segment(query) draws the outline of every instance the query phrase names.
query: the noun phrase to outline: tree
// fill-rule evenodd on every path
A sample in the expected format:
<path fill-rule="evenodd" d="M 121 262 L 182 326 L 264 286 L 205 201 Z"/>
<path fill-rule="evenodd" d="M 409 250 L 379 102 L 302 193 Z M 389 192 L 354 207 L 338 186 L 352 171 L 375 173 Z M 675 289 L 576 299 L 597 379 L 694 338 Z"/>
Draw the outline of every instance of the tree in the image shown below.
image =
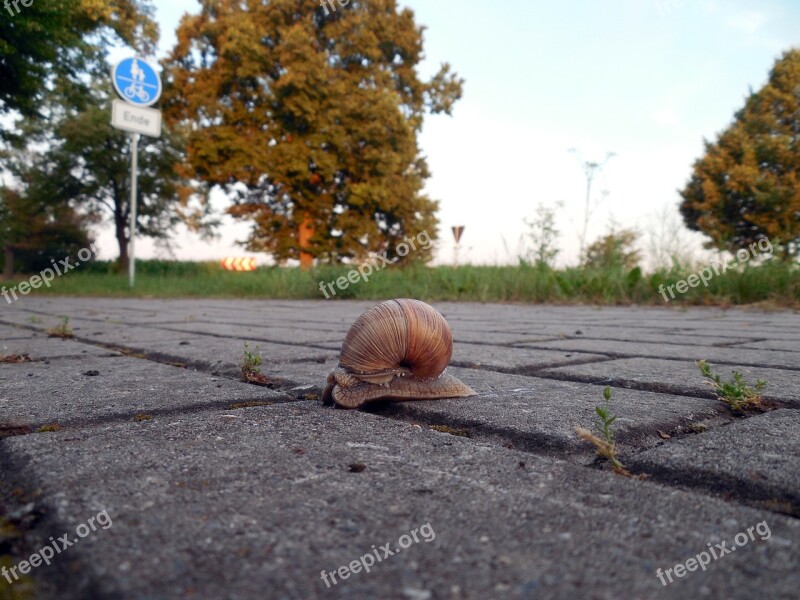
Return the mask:
<path fill-rule="evenodd" d="M 585 268 L 608 269 L 634 269 L 640 261 L 640 252 L 634 248 L 640 234 L 631 229 L 623 229 L 617 232 L 613 228 L 610 232 L 600 238 L 587 247 L 583 263 Z"/>
<path fill-rule="evenodd" d="M 733 252 L 767 237 L 787 261 L 800 253 L 800 93 L 800 50 L 787 51 L 776 63 L 765 86 L 755 93 L 751 92 L 743 108 L 736 113 L 734 123 L 719 135 L 715 143 L 705 142 L 705 155 L 694 164 L 692 177 L 681 193 L 682 198 L 681 211 L 688 228 L 706 233 L 711 239 L 709 246 Z"/>
<path fill-rule="evenodd" d="M 420 192 L 430 171 L 416 144 L 425 111 L 449 113 L 461 93 L 463 82 L 445 64 L 429 82 L 421 81 L 416 69 L 422 57 L 422 28 L 416 25 L 411 10 L 398 11 L 396 0 L 356 1 L 331 11 L 317 0 L 278 0 L 246 3 L 223 0 L 202 2 L 200 14 L 183 18 L 177 33 L 178 43 L 165 63 L 165 112 L 170 122 L 191 125 L 185 173 L 225 190 L 235 202 L 229 213 L 255 223 L 247 244 L 251 250 L 270 252 L 279 262 L 297 258 L 307 268 L 316 259 L 324 263 L 363 258 L 370 252 L 386 252 L 391 258 L 401 240 L 426 231 L 435 238 L 437 203 Z M 413 254 L 416 259 L 427 259 L 427 250 Z"/>
<path fill-rule="evenodd" d="M 152 19 L 152 8 L 148 0 L 37 0 L 28 6 L 17 5 L 18 10 L 8 3 L 0 7 L 2 14 L 0 20 L 0 115 L 15 110 L 26 116 L 35 116 L 44 95 L 55 85 L 64 89 L 71 88 L 73 98 L 80 97 L 75 92 L 86 91 L 82 75 L 102 58 L 104 48 L 109 47 L 113 36 L 146 54 L 153 49 L 158 38 L 158 27 Z"/>
<path fill-rule="evenodd" d="M 55 198 L 80 208 L 85 213 L 99 219 L 103 216 L 111 216 L 119 249 L 119 270 L 126 271 L 128 264 L 130 201 L 130 174 L 131 152 L 130 135 L 111 127 L 109 123 L 111 93 L 109 85 L 91 89 L 91 99 L 82 111 L 69 107 L 56 111 L 48 150 L 31 158 L 27 150 L 19 150 L 12 155 L 11 171 L 41 198 Z M 182 179 L 176 169 L 183 159 L 184 139 L 177 130 L 164 129 L 161 138 L 140 137 L 138 171 L 137 236 L 151 237 L 166 243 L 170 232 L 182 221 L 201 233 L 210 231 L 216 223 L 205 220 L 210 206 L 202 188 L 194 187 Z"/>
<path fill-rule="evenodd" d="M 86 227 L 86 220 L 67 203 L 54 201 L 50 198 L 42 198 L 37 195 L 35 188 L 31 187 L 31 195 L 25 195 L 8 188 L 0 188 L 0 247 L 3 251 L 3 279 L 11 279 L 16 269 L 26 272 L 36 272 L 50 266 L 51 260 L 75 255 L 78 251 L 89 246 L 90 242 Z"/>

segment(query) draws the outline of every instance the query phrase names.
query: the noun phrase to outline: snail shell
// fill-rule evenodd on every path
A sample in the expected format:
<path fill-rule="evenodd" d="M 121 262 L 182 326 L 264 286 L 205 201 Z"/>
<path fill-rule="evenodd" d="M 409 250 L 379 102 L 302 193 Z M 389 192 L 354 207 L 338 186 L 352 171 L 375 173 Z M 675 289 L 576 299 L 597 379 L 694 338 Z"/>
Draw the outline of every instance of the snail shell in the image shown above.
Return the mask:
<path fill-rule="evenodd" d="M 357 319 L 347 334 L 342 347 L 339 365 L 329 376 L 323 399 L 348 408 L 355 408 L 366 402 L 382 399 L 429 399 L 474 396 L 473 390 L 453 376 L 444 373 L 452 355 L 453 339 L 449 325 L 441 314 L 428 304 L 412 299 L 395 299 L 380 304 L 368 310 Z"/>

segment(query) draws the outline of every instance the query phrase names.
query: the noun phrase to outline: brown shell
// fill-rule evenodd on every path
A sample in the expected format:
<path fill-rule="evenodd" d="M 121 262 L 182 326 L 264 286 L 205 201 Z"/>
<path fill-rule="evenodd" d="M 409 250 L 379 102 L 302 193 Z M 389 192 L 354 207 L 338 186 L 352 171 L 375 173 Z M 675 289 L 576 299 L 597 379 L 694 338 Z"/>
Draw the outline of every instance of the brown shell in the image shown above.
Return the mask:
<path fill-rule="evenodd" d="M 408 369 L 412 377 L 425 379 L 438 377 L 448 365 L 452 354 L 453 344 L 452 333 L 448 324 L 442 315 L 428 304 L 414 299 L 396 299 L 381 303 L 362 314 L 351 327 L 343 343 L 340 360 L 340 365 L 354 374 L 369 374 L 386 372 L 398 369 Z"/>

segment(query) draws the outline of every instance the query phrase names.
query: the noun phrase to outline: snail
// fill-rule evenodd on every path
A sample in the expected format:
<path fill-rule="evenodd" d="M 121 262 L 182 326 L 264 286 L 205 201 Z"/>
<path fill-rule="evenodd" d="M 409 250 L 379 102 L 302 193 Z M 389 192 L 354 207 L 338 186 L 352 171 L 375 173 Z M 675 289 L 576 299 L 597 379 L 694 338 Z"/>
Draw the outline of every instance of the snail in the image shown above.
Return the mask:
<path fill-rule="evenodd" d="M 338 366 L 329 374 L 322 401 L 348 408 L 356 408 L 367 402 L 384 399 L 402 400 L 451 398 L 473 396 L 476 392 L 456 378 L 444 372 L 452 355 L 453 341 L 451 330 L 443 316 L 430 305 L 414 299 L 396 299 L 381 303 L 365 312 L 354 322 L 343 343 Z"/>

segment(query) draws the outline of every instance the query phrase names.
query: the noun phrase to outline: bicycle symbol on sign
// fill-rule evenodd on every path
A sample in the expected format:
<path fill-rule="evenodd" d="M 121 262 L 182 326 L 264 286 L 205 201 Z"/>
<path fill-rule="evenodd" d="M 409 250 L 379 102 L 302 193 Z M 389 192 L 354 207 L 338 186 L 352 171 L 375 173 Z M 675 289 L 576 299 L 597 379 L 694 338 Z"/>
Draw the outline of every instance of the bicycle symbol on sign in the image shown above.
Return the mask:
<path fill-rule="evenodd" d="M 146 102 L 150 99 L 150 95 L 144 88 L 144 81 L 146 76 L 144 72 L 140 67 L 137 61 L 134 58 L 131 68 L 131 82 L 129 86 L 124 89 L 124 93 L 127 97 L 132 99 L 135 97 L 141 101 Z"/>

